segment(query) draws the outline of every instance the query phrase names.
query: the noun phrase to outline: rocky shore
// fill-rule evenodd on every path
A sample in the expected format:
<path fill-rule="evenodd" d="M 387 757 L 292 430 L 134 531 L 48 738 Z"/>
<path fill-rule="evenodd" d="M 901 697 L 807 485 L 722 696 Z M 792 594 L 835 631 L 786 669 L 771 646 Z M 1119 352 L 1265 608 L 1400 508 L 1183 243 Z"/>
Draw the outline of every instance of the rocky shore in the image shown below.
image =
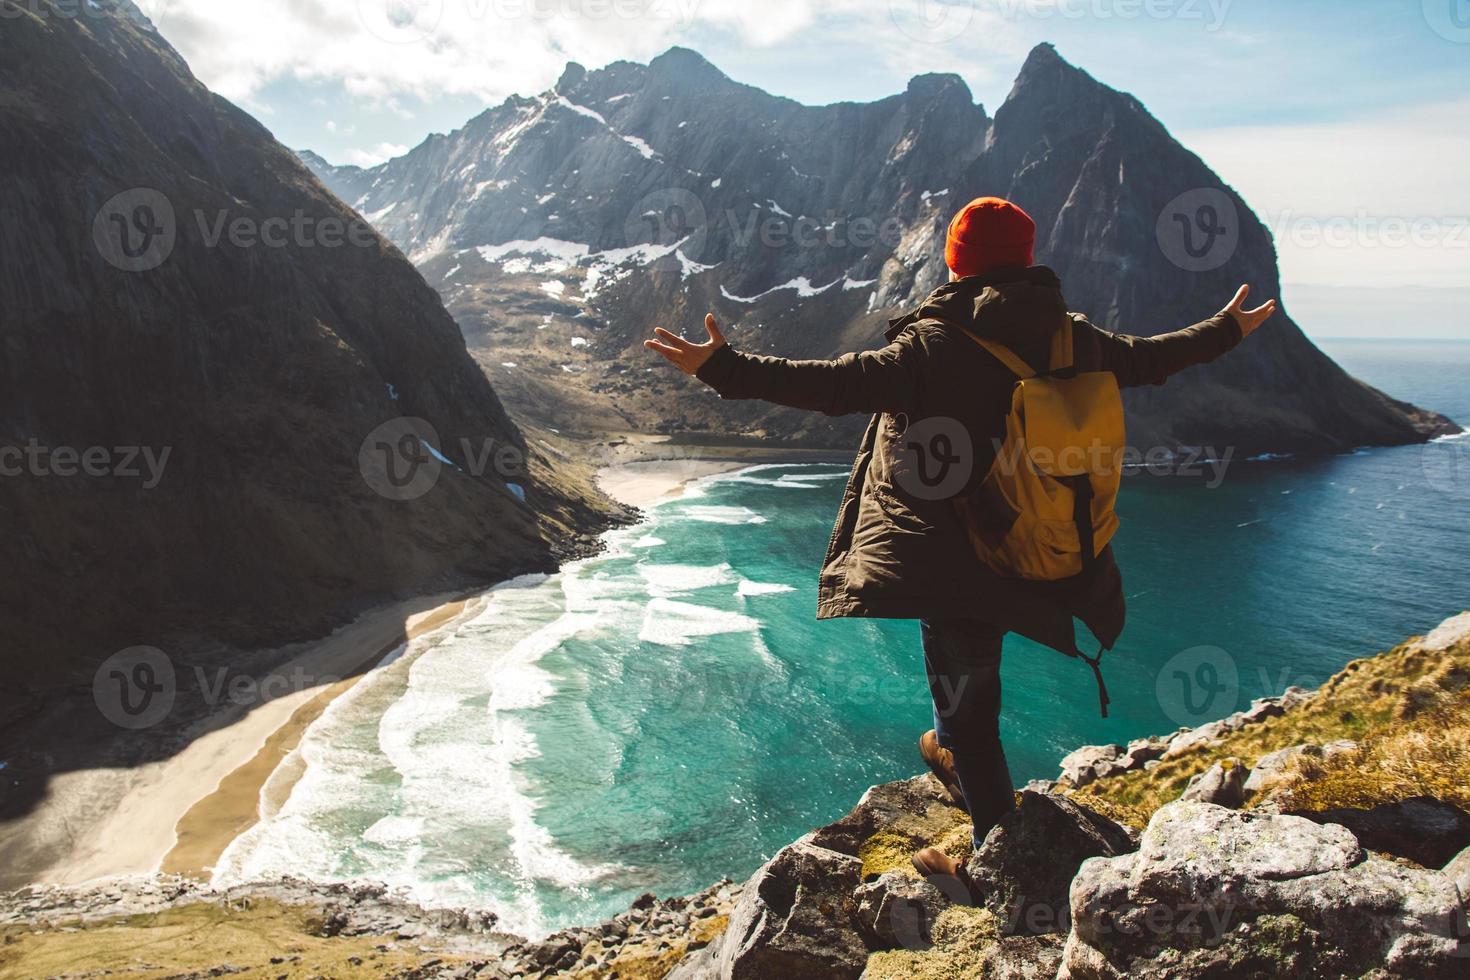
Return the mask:
<path fill-rule="evenodd" d="M 122 879 L 79 888 L 34 888 L 0 897 L 0 975 L 218 976 L 263 966 L 267 976 L 518 978 L 906 978 L 971 976 L 1087 980 L 1199 977 L 1463 977 L 1470 973 L 1470 797 L 1470 613 L 1382 655 L 1354 662 L 1315 692 L 1293 689 L 1212 724 L 1125 745 L 1083 747 L 1065 758 L 1059 778 L 1022 789 L 1017 807 L 972 854 L 967 819 L 931 775 L 873 787 L 847 816 L 783 848 L 743 886 L 724 881 L 695 896 L 662 900 L 648 894 L 607 922 L 527 942 L 499 931 L 492 913 L 421 909 L 377 886 L 276 882 L 217 892 L 181 877 Z M 929 844 L 966 861 L 974 894 L 954 882 L 919 880 L 908 863 L 909 853 Z M 122 934 L 141 932 L 149 938 L 146 955 L 123 949 Z M 192 958 L 173 960 L 171 942 L 187 928 Z M 243 931 L 264 938 L 253 948 L 234 939 Z M 200 929 L 230 942 L 200 944 Z"/>

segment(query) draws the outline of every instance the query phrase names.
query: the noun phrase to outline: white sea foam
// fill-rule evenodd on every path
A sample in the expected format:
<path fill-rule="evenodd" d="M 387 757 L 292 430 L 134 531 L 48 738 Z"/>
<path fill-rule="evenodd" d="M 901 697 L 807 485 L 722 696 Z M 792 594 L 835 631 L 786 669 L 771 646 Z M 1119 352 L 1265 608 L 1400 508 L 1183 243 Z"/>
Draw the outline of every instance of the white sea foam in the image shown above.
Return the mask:
<path fill-rule="evenodd" d="M 639 639 L 646 642 L 669 646 L 688 646 L 694 638 L 735 633 L 755 633 L 760 625 L 758 621 L 742 614 L 664 598 L 654 598 L 647 604 Z"/>
<path fill-rule="evenodd" d="M 765 583 L 757 582 L 746 579 L 742 579 L 737 588 L 736 595 L 744 597 L 795 592 L 795 587 L 781 583 Z"/>
<path fill-rule="evenodd" d="M 519 716 L 554 695 L 555 679 L 538 661 L 566 640 L 598 624 L 597 614 L 577 606 L 602 602 L 620 607 L 615 588 L 578 580 L 579 566 L 558 577 L 529 576 L 487 594 L 483 607 L 451 629 L 415 640 L 400 661 L 373 673 L 332 704 L 303 737 L 299 751 L 305 770 L 286 803 L 230 845 L 214 877 L 222 885 L 287 872 L 324 880 L 344 880 L 366 873 L 427 905 L 491 905 L 508 928 L 526 935 L 544 935 L 547 921 L 535 888 L 538 881 L 572 891 L 620 868 L 580 862 L 560 849 L 536 820 L 537 802 L 518 765 L 539 756 L 539 746 Z M 504 839 L 506 856 L 487 895 L 483 869 L 466 870 L 445 841 Z M 376 815 L 354 838 L 342 838 L 342 828 L 365 815 Z"/>
<path fill-rule="evenodd" d="M 637 570 L 646 583 L 649 595 L 661 597 L 676 596 L 700 589 L 728 583 L 734 580 L 733 570 L 727 562 L 714 566 L 697 566 L 673 564 L 640 564 Z"/>
<path fill-rule="evenodd" d="M 694 505 L 684 510 L 682 516 L 693 521 L 727 525 L 756 524 L 764 523 L 768 520 L 749 508 L 741 506 L 709 505 Z"/>

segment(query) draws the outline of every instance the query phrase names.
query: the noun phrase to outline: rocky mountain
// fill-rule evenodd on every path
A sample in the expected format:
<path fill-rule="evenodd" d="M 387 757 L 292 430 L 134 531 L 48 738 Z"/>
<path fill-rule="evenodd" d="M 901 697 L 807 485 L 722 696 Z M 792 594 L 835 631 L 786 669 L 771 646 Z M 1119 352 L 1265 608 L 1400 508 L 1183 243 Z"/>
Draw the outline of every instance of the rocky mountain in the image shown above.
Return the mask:
<path fill-rule="evenodd" d="M 7 678 L 1 714 L 7 726 L 44 707 L 57 683 L 90 688 L 98 662 L 123 649 L 148 644 L 189 660 L 206 642 L 249 648 L 322 634 L 367 603 L 553 569 L 581 534 L 600 530 L 606 521 L 513 424 L 436 293 L 393 245 L 365 225 L 254 119 L 209 91 L 130 2 L 71 4 L 40 0 L 7 8 L 0 32 L 0 415 L 0 557 Z"/>
<path fill-rule="evenodd" d="M 984 193 L 1013 197 L 1039 219 L 1039 256 L 1063 275 L 1071 305 L 1111 329 L 1148 335 L 1188 325 L 1216 312 L 1244 280 L 1264 296 L 1279 295 L 1279 278 L 1271 236 L 1245 202 L 1130 96 L 1107 88 L 1043 44 L 1030 54 L 1005 104 L 991 118 L 956 75 L 920 75 L 901 94 L 872 103 L 809 107 L 733 82 L 695 52 L 676 47 L 645 65 L 620 62 L 593 72 L 571 63 L 554 88 L 535 97 L 514 98 L 374 169 L 334 167 L 310 152 L 302 156 L 323 181 L 402 248 L 436 287 L 516 416 L 591 434 L 625 430 L 847 446 L 860 420 L 830 420 L 756 404 L 719 404 L 703 389 L 653 364 L 639 343 L 654 324 L 699 332 L 703 311 L 716 310 L 737 347 L 798 357 L 824 357 L 880 344 L 886 318 L 916 303 L 946 277 L 941 251 L 946 223 L 959 204 Z M 1284 315 L 1245 349 L 1166 388 L 1128 394 L 1133 440 L 1138 446 L 1234 446 L 1237 452 L 1340 450 L 1357 445 L 1411 442 L 1455 428 L 1447 420 L 1392 400 L 1347 376 Z"/>

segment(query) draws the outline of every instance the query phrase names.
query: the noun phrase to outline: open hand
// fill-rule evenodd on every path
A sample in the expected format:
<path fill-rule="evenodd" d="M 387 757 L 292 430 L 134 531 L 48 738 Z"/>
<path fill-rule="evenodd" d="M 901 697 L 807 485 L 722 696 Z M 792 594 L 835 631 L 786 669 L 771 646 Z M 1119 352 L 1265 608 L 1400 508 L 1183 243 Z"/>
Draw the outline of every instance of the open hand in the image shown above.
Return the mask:
<path fill-rule="evenodd" d="M 1243 338 L 1248 336 L 1274 314 L 1277 309 L 1277 303 L 1274 299 L 1253 310 L 1244 310 L 1244 303 L 1250 292 L 1249 285 L 1242 285 L 1233 299 L 1223 312 L 1231 314 L 1240 325 Z"/>
<path fill-rule="evenodd" d="M 645 340 L 645 347 L 660 354 L 686 374 L 695 375 L 699 370 L 719 348 L 727 345 L 712 313 L 705 317 L 705 325 L 709 338 L 708 342 L 701 344 L 691 343 L 662 328 L 655 328 L 656 339 Z"/>

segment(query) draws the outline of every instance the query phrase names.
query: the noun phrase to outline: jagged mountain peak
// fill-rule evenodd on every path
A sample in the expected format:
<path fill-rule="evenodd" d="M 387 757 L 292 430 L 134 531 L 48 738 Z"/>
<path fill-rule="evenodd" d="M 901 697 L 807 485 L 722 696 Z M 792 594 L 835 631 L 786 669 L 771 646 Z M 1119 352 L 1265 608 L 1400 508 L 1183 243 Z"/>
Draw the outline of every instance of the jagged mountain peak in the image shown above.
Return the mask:
<path fill-rule="evenodd" d="M 953 73 L 927 73 L 914 76 L 908 82 L 905 93 L 909 98 L 928 99 L 936 99 L 942 97 L 962 97 L 968 104 L 973 104 L 973 95 L 968 85 L 960 75 Z"/>
<path fill-rule="evenodd" d="M 587 68 L 576 62 L 568 62 L 553 89 L 557 92 L 570 92 L 583 82 L 587 75 Z"/>
<path fill-rule="evenodd" d="M 1059 53 L 1054 43 L 1049 41 L 1039 43 L 1032 48 L 1018 73 L 1019 77 L 1025 77 L 1029 72 L 1058 67 L 1078 70 Z"/>
<path fill-rule="evenodd" d="M 713 76 L 723 79 L 729 78 L 698 51 L 682 46 L 674 45 L 650 61 L 648 67 L 655 71 Z"/>

